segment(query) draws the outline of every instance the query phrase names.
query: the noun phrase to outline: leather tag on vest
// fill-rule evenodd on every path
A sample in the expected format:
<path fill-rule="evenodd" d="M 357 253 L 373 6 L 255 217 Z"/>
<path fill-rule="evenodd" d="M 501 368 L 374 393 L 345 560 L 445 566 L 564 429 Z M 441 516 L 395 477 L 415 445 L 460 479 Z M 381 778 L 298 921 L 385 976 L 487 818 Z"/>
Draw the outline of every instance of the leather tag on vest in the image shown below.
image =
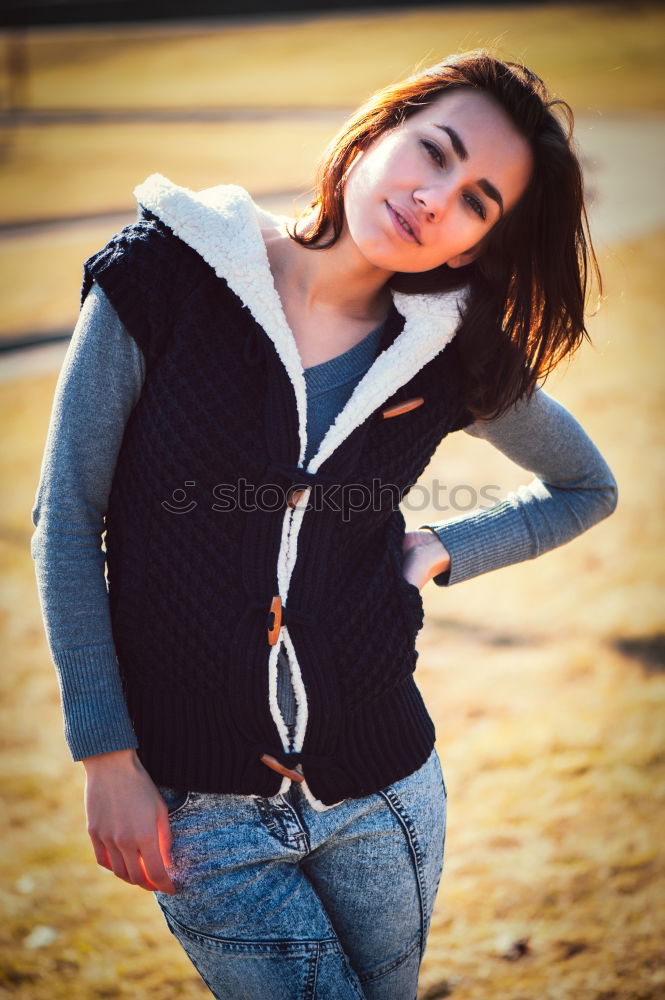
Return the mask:
<path fill-rule="evenodd" d="M 382 414 L 384 418 L 388 418 L 404 414 L 418 407 L 424 403 L 424 397 L 413 397 L 415 398 L 408 399 L 398 404 L 383 409 Z"/>

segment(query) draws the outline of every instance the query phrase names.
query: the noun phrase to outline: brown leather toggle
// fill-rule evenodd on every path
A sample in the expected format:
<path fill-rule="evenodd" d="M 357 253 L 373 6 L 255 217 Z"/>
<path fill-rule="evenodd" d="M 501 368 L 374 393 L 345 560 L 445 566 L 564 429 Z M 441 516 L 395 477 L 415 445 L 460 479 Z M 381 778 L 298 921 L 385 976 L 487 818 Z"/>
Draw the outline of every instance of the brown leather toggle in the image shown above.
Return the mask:
<path fill-rule="evenodd" d="M 271 600 L 269 609 L 266 616 L 265 607 L 265 601 L 249 601 L 249 607 L 252 611 L 257 610 L 262 612 L 262 621 L 267 623 L 267 636 L 269 645 L 276 645 L 279 639 L 281 628 L 293 625 L 303 625 L 307 627 L 318 627 L 319 622 L 315 614 L 291 606 L 287 608 L 279 595 L 275 595 Z"/>
<path fill-rule="evenodd" d="M 262 762 L 275 771 L 295 781 L 300 783 L 304 781 L 304 776 L 298 772 L 283 765 L 274 757 L 266 753 L 264 753 L 260 758 Z"/>
<path fill-rule="evenodd" d="M 269 645 L 274 645 L 278 642 L 281 627 L 282 617 L 282 605 L 280 595 L 275 595 L 272 599 L 269 612 L 268 641 Z"/>
<path fill-rule="evenodd" d="M 295 508 L 302 496 L 306 489 L 299 490 L 292 488 L 287 492 L 287 506 L 293 509 Z"/>
<path fill-rule="evenodd" d="M 415 398 L 407 399 L 400 403 L 382 410 L 382 414 L 384 418 L 392 417 L 406 413 L 425 403 L 423 397 L 413 397 Z"/>

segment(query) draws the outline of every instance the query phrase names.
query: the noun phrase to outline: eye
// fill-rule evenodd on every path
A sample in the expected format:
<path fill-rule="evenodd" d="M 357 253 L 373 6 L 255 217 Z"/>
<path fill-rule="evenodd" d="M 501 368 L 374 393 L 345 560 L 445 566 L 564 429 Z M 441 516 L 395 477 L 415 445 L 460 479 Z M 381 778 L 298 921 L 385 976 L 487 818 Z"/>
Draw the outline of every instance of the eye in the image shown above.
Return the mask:
<path fill-rule="evenodd" d="M 473 212 L 479 216 L 484 221 L 486 218 L 486 213 L 485 208 L 481 201 L 472 195 L 468 194 L 464 194 L 464 199 Z"/>
<path fill-rule="evenodd" d="M 429 157 L 442 167 L 446 165 L 446 157 L 442 150 L 435 144 L 426 140 L 421 140 L 423 147 L 427 150 Z"/>

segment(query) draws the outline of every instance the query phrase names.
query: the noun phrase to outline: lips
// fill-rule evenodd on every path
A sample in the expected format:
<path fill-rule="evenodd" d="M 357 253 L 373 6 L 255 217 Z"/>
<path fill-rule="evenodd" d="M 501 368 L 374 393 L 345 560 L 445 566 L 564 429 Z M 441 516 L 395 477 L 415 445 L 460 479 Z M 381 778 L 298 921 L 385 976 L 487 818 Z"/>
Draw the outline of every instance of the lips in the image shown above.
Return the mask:
<path fill-rule="evenodd" d="M 420 243 L 420 227 L 412 213 L 400 206 L 394 207 L 388 202 L 385 202 L 392 222 L 398 234 L 408 242 Z"/>

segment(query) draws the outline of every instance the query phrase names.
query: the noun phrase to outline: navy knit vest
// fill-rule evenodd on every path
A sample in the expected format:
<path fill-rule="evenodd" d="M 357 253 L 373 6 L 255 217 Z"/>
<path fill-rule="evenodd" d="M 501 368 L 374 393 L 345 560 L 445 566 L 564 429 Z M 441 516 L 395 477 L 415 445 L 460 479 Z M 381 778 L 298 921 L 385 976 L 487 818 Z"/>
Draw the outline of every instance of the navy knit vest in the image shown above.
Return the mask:
<path fill-rule="evenodd" d="M 420 476 L 444 436 L 472 420 L 461 399 L 461 369 L 454 339 L 355 428 L 312 475 L 298 468 L 299 428 L 293 387 L 275 346 L 244 303 L 201 255 L 146 209 L 139 222 L 124 229 L 85 263 L 82 299 L 96 279 L 146 357 L 146 381 L 128 422 L 117 461 L 108 508 L 105 539 L 112 627 L 126 700 L 139 743 L 138 756 L 156 783 L 195 790 L 273 796 L 283 778 L 259 759 L 267 752 L 289 768 L 300 762 L 310 789 L 325 804 L 372 793 L 413 772 L 426 761 L 434 744 L 435 730 L 414 680 L 417 635 L 423 623 L 422 597 L 402 576 L 403 514 L 397 506 Z M 289 510 L 288 488 L 298 485 L 312 488 L 302 520 L 282 620 L 294 648 L 306 698 L 306 731 L 300 753 L 283 752 L 269 690 L 271 603 L 281 593 L 278 561 Z M 393 307 L 381 337 L 379 358 L 401 332 L 405 318 Z M 420 396 L 425 402 L 387 419 L 383 410 Z"/>

